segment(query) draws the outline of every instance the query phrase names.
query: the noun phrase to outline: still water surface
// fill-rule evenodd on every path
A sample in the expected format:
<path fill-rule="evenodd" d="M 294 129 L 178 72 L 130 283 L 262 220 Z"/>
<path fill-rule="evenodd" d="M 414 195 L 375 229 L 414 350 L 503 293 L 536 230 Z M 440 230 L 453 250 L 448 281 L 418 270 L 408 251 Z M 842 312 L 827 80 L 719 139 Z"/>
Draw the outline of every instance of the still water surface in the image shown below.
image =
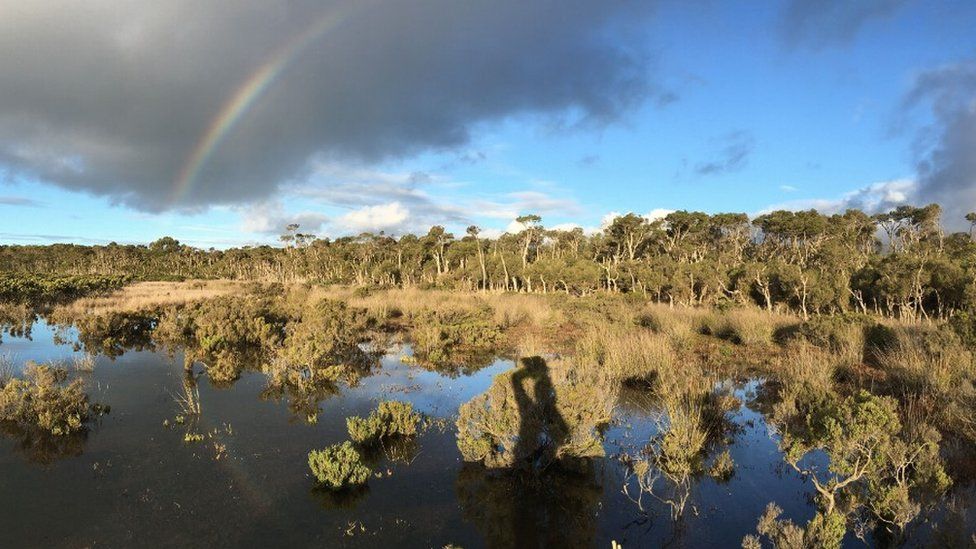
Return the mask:
<path fill-rule="evenodd" d="M 729 449 L 738 469 L 730 482 L 719 483 L 707 476 L 697 481 L 683 520 L 674 524 L 663 505 L 644 515 L 620 492 L 625 473 L 617 455 L 643 445 L 656 429 L 641 391 L 624 391 L 605 439 L 607 457 L 582 474 L 548 474 L 537 482 L 526 482 L 463 463 L 455 444 L 454 418 L 460 405 L 489 387 L 494 376 L 514 366 L 502 358 L 470 375 L 448 376 L 403 363 L 409 347 L 391 348 L 376 369 L 356 387 L 345 387 L 320 403 L 317 423 L 289 409 L 287 398 L 276 400 L 262 394 L 266 385 L 263 374 L 248 371 L 232 385 L 212 386 L 204 375 L 198 378 L 203 413 L 194 431 L 207 434 L 204 442 L 186 443 L 183 439 L 188 427 L 173 422 L 179 411 L 174 399 L 183 384 L 183 357 L 144 351 L 130 351 L 113 360 L 99 356 L 94 372 L 86 375 L 91 400 L 111 406 L 111 413 L 99 419 L 86 436 L 60 440 L 57 445 L 9 432 L 0 435 L 0 547 L 239 546 L 284 546 L 511 547 L 609 547 L 612 539 L 630 548 L 669 545 L 689 547 L 738 546 L 743 536 L 754 532 L 756 521 L 770 500 L 784 508 L 784 515 L 803 525 L 814 514 L 810 486 L 786 466 L 761 415 L 747 406 L 760 381 L 730 383 L 743 406 L 732 416 L 739 429 Z M 445 421 L 419 435 L 414 447 L 372 456 L 372 465 L 381 478 L 371 478 L 366 490 L 339 498 L 315 489 L 306 463 L 309 450 L 346 440 L 345 417 L 367 414 L 377 401 L 392 398 L 409 401 L 429 417 Z M 72 333 L 60 333 L 40 321 L 28 338 L 4 337 L 0 352 L 9 353 L 19 367 L 27 360 L 44 361 L 70 358 Z M 850 534 L 844 545 L 860 546 Z"/>

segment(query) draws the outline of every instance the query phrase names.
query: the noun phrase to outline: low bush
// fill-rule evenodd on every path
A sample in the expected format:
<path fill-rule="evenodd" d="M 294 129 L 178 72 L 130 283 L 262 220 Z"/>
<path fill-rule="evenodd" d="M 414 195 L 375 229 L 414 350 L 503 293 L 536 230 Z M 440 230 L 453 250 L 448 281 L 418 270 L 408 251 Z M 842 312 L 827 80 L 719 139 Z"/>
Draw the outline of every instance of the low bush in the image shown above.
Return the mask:
<path fill-rule="evenodd" d="M 757 530 L 759 536 L 749 535 L 743 539 L 742 545 L 743 549 L 759 549 L 763 547 L 762 540 L 766 539 L 773 547 L 795 549 L 839 549 L 846 531 L 846 518 L 841 514 L 836 512 L 828 514 L 819 513 L 803 528 L 799 527 L 790 520 L 779 518 L 783 511 L 774 503 L 770 503 L 758 523 Z"/>
<path fill-rule="evenodd" d="M 425 311 L 418 314 L 413 318 L 414 329 L 412 333 L 415 356 L 421 363 L 426 363 L 438 367 L 460 366 L 478 355 L 490 354 L 497 349 L 501 335 L 501 331 L 493 319 L 491 310 L 486 307 L 472 311 Z"/>
<path fill-rule="evenodd" d="M 398 401 L 384 401 L 379 403 L 378 407 L 365 418 L 354 416 L 346 419 L 348 432 L 351 439 L 358 444 L 367 445 L 375 444 L 386 438 L 396 436 L 403 436 L 407 437 L 416 435 L 421 417 L 419 413 L 414 412 L 412 404 Z"/>
<path fill-rule="evenodd" d="M 457 423 L 457 444 L 465 461 L 480 462 L 490 468 L 542 468 L 554 462 L 575 466 L 581 459 L 603 456 L 602 429 L 608 424 L 616 396 L 615 384 L 607 382 L 596 369 L 575 367 L 573 363 L 553 361 L 551 368 L 540 356 L 522 359 L 519 367 L 496 376 L 489 390 L 461 406 Z"/>
<path fill-rule="evenodd" d="M 288 324 L 285 330 L 286 335 L 279 356 L 291 367 L 306 368 L 312 372 L 315 379 L 335 381 L 353 378 L 369 364 L 369 357 L 358 345 L 364 335 L 367 322 L 363 311 L 347 307 L 344 303 L 329 299 L 323 299 L 302 311 L 299 320 Z"/>
<path fill-rule="evenodd" d="M 44 275 L 0 273 L 0 302 L 28 303 L 34 305 L 71 300 L 88 295 L 106 292 L 120 288 L 130 281 L 128 276 L 80 275 L 60 276 Z"/>
<path fill-rule="evenodd" d="M 949 319 L 949 325 L 953 331 L 957 334 L 962 343 L 969 348 L 976 348 L 976 312 L 966 311 L 959 311 Z"/>
<path fill-rule="evenodd" d="M 23 378 L 9 378 L 0 388 L 0 421 L 9 422 L 28 428 L 34 428 L 58 436 L 81 431 L 89 417 L 88 397 L 83 388 L 83 383 L 79 378 L 68 382 L 68 373 L 66 369 L 44 364 L 28 363 L 24 371 Z"/>
<path fill-rule="evenodd" d="M 362 463 L 362 457 L 351 442 L 347 441 L 340 444 L 333 445 L 321 450 L 312 450 L 308 456 L 308 464 L 314 476 L 320 485 L 331 490 L 339 490 L 350 487 L 360 486 L 366 483 L 371 473 L 370 469 Z"/>

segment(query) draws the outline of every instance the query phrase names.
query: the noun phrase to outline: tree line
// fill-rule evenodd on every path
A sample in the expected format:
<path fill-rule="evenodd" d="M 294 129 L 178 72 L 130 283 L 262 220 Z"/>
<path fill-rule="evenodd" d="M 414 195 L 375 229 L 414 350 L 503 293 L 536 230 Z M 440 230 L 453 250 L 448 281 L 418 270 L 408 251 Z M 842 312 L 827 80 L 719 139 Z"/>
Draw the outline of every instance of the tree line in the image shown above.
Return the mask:
<path fill-rule="evenodd" d="M 538 215 L 519 216 L 520 231 L 488 239 L 476 225 L 459 236 L 435 225 L 424 235 L 407 234 L 399 237 L 370 233 L 332 239 L 302 233 L 292 224 L 281 238 L 283 247 L 263 246 L 203 250 L 166 236 L 148 245 L 97 245 L 0 246 L 0 270 L 10 273 L 55 273 L 61 275 L 123 275 L 145 280 L 208 278 L 344 284 L 366 286 L 430 287 L 585 295 L 597 292 L 632 293 L 667 304 L 719 306 L 750 303 L 769 310 L 790 310 L 804 315 L 858 312 L 910 318 L 948 317 L 959 311 L 976 311 L 976 246 L 972 232 L 945 234 L 941 224 L 941 208 L 935 203 L 924 207 L 904 206 L 874 216 L 855 209 L 831 216 L 815 211 L 775 211 L 751 219 L 745 214 L 677 211 L 654 221 L 632 213 L 615 218 L 599 232 L 546 229 Z M 976 213 L 965 216 L 976 227 Z"/>

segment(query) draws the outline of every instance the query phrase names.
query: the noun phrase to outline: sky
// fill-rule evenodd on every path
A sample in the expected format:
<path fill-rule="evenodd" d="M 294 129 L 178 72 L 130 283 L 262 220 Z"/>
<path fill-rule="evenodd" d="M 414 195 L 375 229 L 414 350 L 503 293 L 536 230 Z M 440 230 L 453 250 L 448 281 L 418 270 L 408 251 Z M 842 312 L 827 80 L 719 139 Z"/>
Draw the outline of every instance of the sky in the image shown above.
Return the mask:
<path fill-rule="evenodd" d="M 0 1 L 0 244 L 149 242 L 165 235 L 202 248 L 276 243 L 289 222 L 319 236 L 421 232 L 438 223 L 459 234 L 474 223 L 491 235 L 516 229 L 515 216 L 538 213 L 547 227 L 597 229 L 614 215 L 631 212 L 653 217 L 677 209 L 758 214 L 775 209 L 817 209 L 831 214 L 854 206 L 874 213 L 902 204 L 942 203 L 946 228 L 965 229 L 964 213 L 976 210 L 976 7 L 972 0 L 655 0 L 399 0 L 88 0 Z"/>

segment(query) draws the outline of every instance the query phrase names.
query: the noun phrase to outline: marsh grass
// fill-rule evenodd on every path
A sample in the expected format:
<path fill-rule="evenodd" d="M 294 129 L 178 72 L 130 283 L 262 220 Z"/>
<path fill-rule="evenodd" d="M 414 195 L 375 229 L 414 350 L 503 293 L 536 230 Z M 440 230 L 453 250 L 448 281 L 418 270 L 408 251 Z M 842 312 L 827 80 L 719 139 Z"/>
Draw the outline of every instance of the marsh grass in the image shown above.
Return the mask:
<path fill-rule="evenodd" d="M 782 357 L 776 377 L 784 384 L 804 386 L 818 392 L 828 392 L 832 391 L 837 370 L 837 357 L 828 351 L 803 342 L 795 342 L 788 345 Z"/>
<path fill-rule="evenodd" d="M 880 365 L 903 389 L 914 392 L 941 394 L 950 394 L 972 380 L 974 373 L 972 352 L 964 347 L 951 333 L 927 327 L 909 326 L 901 326 L 895 330 L 896 344 L 875 351 Z"/>
<path fill-rule="evenodd" d="M 100 314 L 108 312 L 132 312 L 174 305 L 183 305 L 193 302 L 205 300 L 220 296 L 242 293 L 247 288 L 247 283 L 228 280 L 196 280 L 183 282 L 140 282 L 129 285 L 106 295 L 81 298 L 57 308 L 58 313 L 67 317 L 77 317 L 83 315 Z"/>
<path fill-rule="evenodd" d="M 663 371 L 672 371 L 675 363 L 675 353 L 669 337 L 660 333 L 630 328 L 621 328 L 602 325 L 586 331 L 576 346 L 576 361 L 581 368 L 591 367 L 601 369 L 603 374 L 610 379 L 618 382 L 649 383 Z"/>
<path fill-rule="evenodd" d="M 659 386 L 656 392 L 655 408 L 648 412 L 657 427 L 657 432 L 638 454 L 624 457 L 628 467 L 622 490 L 625 496 L 635 503 L 640 511 L 648 512 L 644 505 L 644 497 L 648 496 L 669 507 L 672 519 L 677 520 L 682 516 L 696 479 L 706 472 L 713 473 L 716 479 L 729 479 L 734 472 L 734 464 L 727 452 L 717 456 L 711 469 L 706 471 L 705 460 L 711 448 L 721 442 L 729 428 L 726 416 L 730 403 L 721 394 L 711 389 L 712 384 L 706 375 L 680 379 L 674 377 L 668 385 Z M 637 491 L 632 494 L 631 487 L 635 485 Z"/>
<path fill-rule="evenodd" d="M 731 309 L 726 311 L 712 310 L 702 313 L 697 320 L 698 332 L 704 335 L 709 335 L 730 341 L 737 344 L 750 346 L 771 345 L 775 340 L 775 334 L 785 326 L 797 322 L 794 317 L 751 307 L 744 307 Z"/>
<path fill-rule="evenodd" d="M 180 413 L 186 417 L 199 417 L 202 413 L 202 406 L 200 396 L 199 387 L 195 379 L 189 376 L 185 376 L 182 381 L 180 391 L 176 394 L 170 394 L 177 405 Z"/>

